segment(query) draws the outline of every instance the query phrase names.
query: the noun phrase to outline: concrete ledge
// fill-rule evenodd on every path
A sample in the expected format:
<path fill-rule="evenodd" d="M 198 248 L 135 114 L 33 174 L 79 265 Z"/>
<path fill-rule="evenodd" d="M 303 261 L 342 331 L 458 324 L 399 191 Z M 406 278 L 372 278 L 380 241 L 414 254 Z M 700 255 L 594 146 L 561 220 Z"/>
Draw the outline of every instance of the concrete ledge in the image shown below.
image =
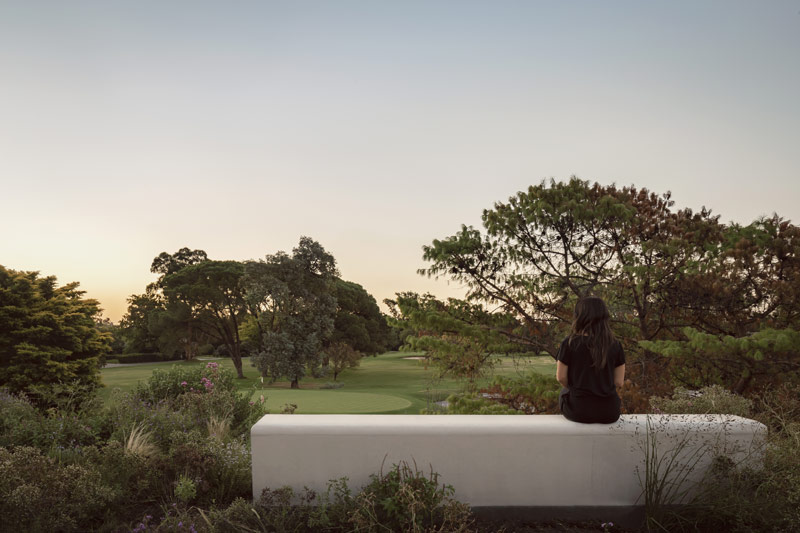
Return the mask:
<path fill-rule="evenodd" d="M 415 463 L 422 470 L 439 472 L 442 482 L 454 486 L 456 498 L 476 508 L 534 509 L 575 508 L 591 515 L 591 509 L 618 509 L 629 513 L 632 506 L 642 505 L 640 476 L 645 477 L 645 450 L 652 442 L 659 457 L 673 454 L 686 470 L 680 481 L 688 483 L 700 479 L 715 455 L 725 454 L 737 462 L 759 462 L 767 428 L 756 421 L 727 415 L 649 415 L 624 415 L 615 425 L 576 424 L 558 415 L 509 416 L 505 415 L 265 415 L 251 430 L 252 444 L 253 492 L 256 499 L 265 487 L 290 486 L 297 490 L 307 487 L 324 493 L 329 480 L 347 477 L 354 491 L 369 482 L 369 476 L 400 462 Z"/>

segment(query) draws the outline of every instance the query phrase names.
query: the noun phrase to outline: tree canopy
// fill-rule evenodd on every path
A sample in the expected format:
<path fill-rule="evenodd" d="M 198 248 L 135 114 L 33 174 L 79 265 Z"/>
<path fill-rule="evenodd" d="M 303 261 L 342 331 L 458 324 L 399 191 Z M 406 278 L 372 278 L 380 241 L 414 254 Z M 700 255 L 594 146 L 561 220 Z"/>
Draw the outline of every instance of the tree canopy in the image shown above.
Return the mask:
<path fill-rule="evenodd" d="M 329 343 L 346 343 L 355 350 L 363 354 L 372 355 L 384 352 L 387 348 L 389 332 L 389 327 L 374 298 L 360 284 L 336 278 L 333 284 L 333 290 L 337 308 L 334 320 L 334 328 Z"/>
<path fill-rule="evenodd" d="M 267 255 L 265 260 L 246 262 L 244 281 L 247 293 L 246 299 L 248 310 L 255 319 L 261 339 L 260 351 L 252 356 L 253 363 L 263 375 L 275 380 L 281 377 L 289 377 L 293 389 L 299 387 L 299 381 L 309 372 L 318 376 L 323 370 L 324 355 L 322 351 L 323 343 L 333 332 L 336 309 L 336 299 L 333 293 L 333 285 L 338 274 L 333 256 L 326 252 L 320 244 L 307 237 L 302 237 L 290 256 L 284 252 Z"/>
<path fill-rule="evenodd" d="M 98 330 L 95 322 L 101 311 L 96 300 L 84 298 L 77 281 L 59 287 L 54 276 L 40 277 L 38 272 L 19 272 L 0 266 L 0 385 L 14 391 L 38 395 L 57 385 L 79 385 L 85 390 L 93 390 L 99 386 L 99 370 L 104 354 L 109 351 L 111 336 Z"/>
<path fill-rule="evenodd" d="M 240 346 L 239 327 L 246 311 L 245 304 L 245 291 L 241 280 L 244 273 L 244 267 L 241 262 L 206 260 L 198 263 L 186 266 L 164 277 L 162 284 L 165 296 L 172 305 L 182 309 L 192 323 L 207 335 L 215 338 L 226 346 L 239 378 L 244 378 L 243 373 Z"/>
<path fill-rule="evenodd" d="M 658 194 L 631 186 L 618 188 L 572 178 L 567 182 L 541 182 L 482 212 L 484 231 L 465 225 L 455 234 L 423 247 L 423 257 L 431 264 L 420 273 L 452 279 L 468 287 L 466 301 L 514 318 L 521 326 L 510 330 L 486 323 L 481 327 L 526 344 L 531 351 L 555 354 L 560 339 L 566 334 L 576 299 L 588 294 L 604 297 L 613 313 L 614 330 L 634 357 L 629 360 L 638 367 L 640 383 L 648 388 L 676 376 L 670 358 L 639 345 L 639 341 L 684 340 L 686 326 L 717 335 L 747 336 L 765 327 L 797 327 L 800 316 L 800 247 L 798 228 L 777 216 L 760 219 L 747 226 L 722 224 L 709 210 L 675 209 L 670 193 Z"/>

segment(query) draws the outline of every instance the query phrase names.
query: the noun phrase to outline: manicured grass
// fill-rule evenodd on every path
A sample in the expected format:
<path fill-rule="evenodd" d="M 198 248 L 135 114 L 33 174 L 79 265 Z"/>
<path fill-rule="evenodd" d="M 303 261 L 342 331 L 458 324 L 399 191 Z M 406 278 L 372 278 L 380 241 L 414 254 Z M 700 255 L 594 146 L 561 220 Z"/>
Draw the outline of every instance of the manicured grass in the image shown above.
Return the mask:
<path fill-rule="evenodd" d="M 365 357 L 358 368 L 348 370 L 339 375 L 338 381 L 344 383 L 344 387 L 336 389 L 320 389 L 330 378 L 308 378 L 300 381 L 301 390 L 290 390 L 288 382 L 280 382 L 270 385 L 261 383 L 259 374 L 246 358 L 243 367 L 245 379 L 236 381 L 240 390 L 251 393 L 255 402 L 263 395 L 271 412 L 279 412 L 284 404 L 297 404 L 297 413 L 416 413 L 455 392 L 463 389 L 463 383 L 452 379 L 437 379 L 433 370 L 425 367 L 424 362 L 407 358 L 420 355 L 407 352 L 388 352 L 375 357 Z M 106 386 L 100 393 L 102 398 L 109 399 L 113 389 L 132 390 L 139 381 L 146 380 L 156 368 L 169 368 L 173 365 L 205 365 L 207 360 L 188 362 L 170 362 L 135 365 L 102 369 L 102 381 Z M 547 356 L 527 359 L 502 358 L 495 370 L 496 375 L 515 375 L 528 371 L 534 371 L 553 376 L 555 372 L 555 362 Z M 214 359 L 224 367 L 234 370 L 230 359 Z"/>

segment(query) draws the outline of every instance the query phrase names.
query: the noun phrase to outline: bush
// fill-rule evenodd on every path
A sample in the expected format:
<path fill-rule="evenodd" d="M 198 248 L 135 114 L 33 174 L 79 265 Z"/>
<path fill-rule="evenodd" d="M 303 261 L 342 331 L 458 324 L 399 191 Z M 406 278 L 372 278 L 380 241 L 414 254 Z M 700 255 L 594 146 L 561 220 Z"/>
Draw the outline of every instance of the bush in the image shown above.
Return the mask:
<path fill-rule="evenodd" d="M 528 414 L 556 414 L 560 412 L 558 406 L 558 398 L 561 386 L 554 376 L 546 376 L 533 371 L 518 378 L 496 377 L 490 386 L 482 391 L 490 395 L 495 401 Z"/>
<path fill-rule="evenodd" d="M 413 470 L 406 462 L 392 467 L 388 473 L 371 476 L 372 481 L 354 498 L 354 508 L 349 515 L 349 519 L 357 531 L 402 531 L 411 532 L 434 531 L 465 531 L 469 529 L 471 518 L 469 507 L 453 499 L 454 490 L 452 486 L 439 484 L 439 475 L 431 471 L 428 476 L 414 466 Z"/>
<path fill-rule="evenodd" d="M 453 499 L 453 487 L 439 484 L 439 476 L 435 473 L 426 474 L 406 464 L 394 465 L 389 472 L 371 476 L 371 482 L 354 496 L 344 479 L 330 481 L 325 495 L 306 489 L 297 495 L 291 488 L 265 489 L 253 505 L 240 498 L 224 509 L 213 509 L 204 517 L 209 528 L 216 532 L 232 533 L 243 531 L 270 532 L 276 531 L 287 532 L 323 531 L 334 532 L 384 532 L 388 531 L 419 532 L 471 532 L 472 519 L 469 507 Z"/>
<path fill-rule="evenodd" d="M 650 404 L 654 412 L 659 413 L 690 414 L 727 414 L 745 417 L 751 417 L 753 412 L 753 404 L 751 400 L 735 394 L 718 385 L 712 385 L 693 392 L 683 388 L 676 388 L 671 398 L 661 397 L 650 397 Z"/>
<path fill-rule="evenodd" d="M 505 405 L 476 394 L 461 394 L 450 395 L 447 399 L 447 407 L 441 412 L 449 414 L 522 414 L 522 412 Z M 426 414 L 433 414 L 438 411 L 425 410 Z"/>
<path fill-rule="evenodd" d="M 554 377 L 546 376 L 533 372 L 517 378 L 496 377 L 488 388 L 480 390 L 481 395 L 473 394 L 458 394 L 452 395 L 447 399 L 448 405 L 445 412 L 449 414 L 531 414 L 558 413 L 558 397 L 561 387 Z"/>
<path fill-rule="evenodd" d="M 15 446 L 33 446 L 45 451 L 97 444 L 108 433 L 108 421 L 96 407 L 84 402 L 84 408 L 79 411 L 50 409 L 45 412 L 39 410 L 24 396 L 11 395 L 6 389 L 0 389 L 0 446 L 6 447 Z"/>
<path fill-rule="evenodd" d="M 236 391 L 235 375 L 231 370 L 219 367 L 218 363 L 210 362 L 203 366 L 189 366 L 185 367 L 173 366 L 169 370 L 155 369 L 149 379 L 144 384 L 140 383 L 135 390 L 134 395 L 139 398 L 154 403 L 162 400 L 173 399 L 190 392 L 207 393 L 214 391 Z"/>
<path fill-rule="evenodd" d="M 20 447 L 9 450 L 0 447 L 0 514 L 3 518 L 0 524 L 0 530 L 12 532 L 25 531 L 83 531 L 97 527 L 103 523 L 106 509 L 113 498 L 113 491 L 103 483 L 99 471 L 91 465 L 61 465 L 38 450 L 30 447 Z"/>
<path fill-rule="evenodd" d="M 753 403 L 743 403 L 736 396 L 729 405 L 730 396 L 715 390 L 709 397 L 717 393 L 723 400 L 715 403 L 715 411 L 733 411 L 736 415 L 746 412 L 744 407 L 751 407 L 757 419 L 766 424 L 770 431 L 764 458 L 764 467 L 760 469 L 741 468 L 725 458 L 717 458 L 714 466 L 701 487 L 700 496 L 689 505 L 674 510 L 665 516 L 666 522 L 660 524 L 671 531 L 800 531 L 800 387 L 784 385 L 777 390 L 764 394 Z M 699 408 L 695 402 L 679 396 L 679 404 L 666 403 L 667 408 L 676 404 L 678 409 L 685 407 L 685 401 L 692 401 L 688 408 Z"/>

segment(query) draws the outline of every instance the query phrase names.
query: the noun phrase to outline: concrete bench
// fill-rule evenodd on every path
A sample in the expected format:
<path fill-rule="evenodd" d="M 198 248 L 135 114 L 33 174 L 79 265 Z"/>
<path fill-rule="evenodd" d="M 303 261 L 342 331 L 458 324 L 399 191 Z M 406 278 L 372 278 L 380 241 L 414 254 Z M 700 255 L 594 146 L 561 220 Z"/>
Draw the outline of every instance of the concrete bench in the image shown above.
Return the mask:
<path fill-rule="evenodd" d="M 655 453 L 664 457 L 674 453 L 685 471 L 673 470 L 685 484 L 699 480 L 716 455 L 725 454 L 736 462 L 759 463 L 767 428 L 756 421 L 728 415 L 625 415 L 613 425 L 573 423 L 558 415 L 511 416 L 507 415 L 265 415 L 251 430 L 252 443 L 253 493 L 257 499 L 264 487 L 277 488 L 285 485 L 300 491 L 304 486 L 324 493 L 329 480 L 347 477 L 354 491 L 368 483 L 370 475 L 389 470 L 393 464 L 403 461 L 425 472 L 439 472 L 441 482 L 454 486 L 457 500 L 470 504 L 475 510 L 495 511 L 539 518 L 557 517 L 583 519 L 599 516 L 624 520 L 643 506 L 642 485 L 645 475 L 645 449 L 655 442 Z"/>

